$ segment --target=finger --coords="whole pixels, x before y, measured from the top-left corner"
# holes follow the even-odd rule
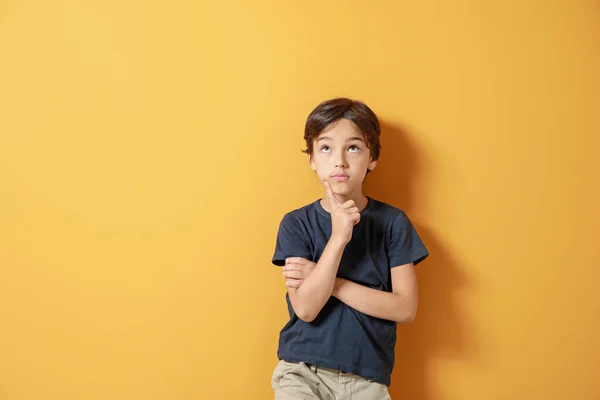
[[[306,271],[309,265],[307,264],[291,264],[285,267],[284,266],[282,273],[285,275],[286,272],[290,272],[295,271],[303,272]]]
[[[339,205],[340,203],[333,192],[331,188],[331,187],[327,181],[324,181],[325,190],[326,194],[326,198],[328,199],[329,204],[332,209]]]
[[[303,263],[303,261],[307,261],[307,260],[301,257],[290,257],[286,259],[286,265],[289,264],[296,264]]]
[[[290,279],[286,280],[286,286],[290,288],[298,288],[302,282],[302,280],[296,279]]]
[[[356,203],[352,200],[349,200],[345,202],[341,205],[342,208],[347,209],[351,208],[356,207]]]
[[[310,263],[304,262],[299,262],[297,263],[292,263],[286,264],[283,268],[283,270],[300,270],[310,265]]]
[[[357,224],[360,220],[360,213],[354,213],[350,215],[352,216],[351,217],[354,224]]]
[[[284,271],[283,275],[287,278],[290,279],[300,279],[304,278],[303,273],[300,271]]]
[[[357,207],[353,207],[346,210],[350,213],[359,213],[359,209]]]

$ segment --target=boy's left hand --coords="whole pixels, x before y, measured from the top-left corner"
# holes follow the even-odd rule
[[[306,277],[310,274],[316,265],[316,263],[300,257],[292,257],[286,259],[285,267],[284,265],[283,270],[283,274],[286,279],[286,286],[292,288],[298,288]]]

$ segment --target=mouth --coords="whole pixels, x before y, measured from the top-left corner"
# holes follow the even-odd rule
[[[331,178],[337,182],[342,182],[347,180],[348,178],[349,180],[349,176],[342,174],[336,174],[331,176]]]

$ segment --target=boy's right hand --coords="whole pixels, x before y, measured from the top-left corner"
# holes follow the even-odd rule
[[[332,222],[332,232],[331,239],[340,240],[343,244],[347,244],[352,239],[353,228],[360,220],[360,215],[359,210],[354,201],[350,200],[341,204],[335,196],[328,182],[324,181],[326,196],[330,210]]]

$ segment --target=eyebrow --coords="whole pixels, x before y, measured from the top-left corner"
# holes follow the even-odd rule
[[[364,142],[363,138],[359,137],[351,137],[346,140],[346,142],[354,141],[355,140],[362,141]],[[331,138],[327,136],[323,136],[318,139],[317,138],[317,142],[321,141],[322,140],[331,140]]]

